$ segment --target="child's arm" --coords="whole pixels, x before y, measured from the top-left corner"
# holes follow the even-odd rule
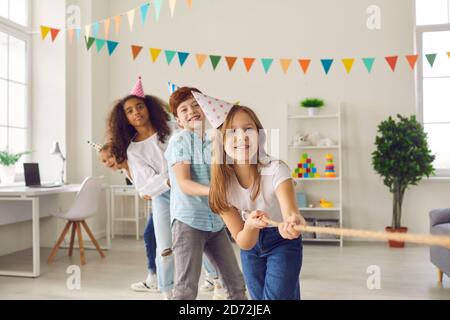
[[[233,208],[228,211],[222,213],[221,216],[239,247],[244,250],[251,250],[256,244],[258,240],[260,229],[266,228],[267,224],[260,219],[265,215],[263,212],[259,211],[252,212],[245,223],[235,208]]]
[[[302,215],[300,214],[295,196],[295,190],[292,179],[288,179],[280,184],[276,189],[276,193],[280,206],[281,211],[284,219],[284,222],[279,225],[279,231],[283,238],[291,240],[296,239],[300,237],[301,233],[293,228],[296,225],[302,224],[306,226],[306,222]]]
[[[187,195],[192,196],[209,196],[209,186],[205,186],[196,182],[191,179],[190,168],[190,163],[186,162],[181,162],[174,164],[173,168],[177,182],[180,187],[181,191]]]

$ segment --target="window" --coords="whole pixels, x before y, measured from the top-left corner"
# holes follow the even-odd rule
[[[450,176],[450,146],[448,142],[450,134],[450,56],[447,55],[450,50],[450,0],[416,0],[416,26],[417,45],[418,53],[420,57],[418,65],[418,87],[419,117],[423,123],[426,131],[428,133],[429,145],[436,157],[434,164],[438,175]],[[428,60],[427,55],[433,55],[437,54],[434,61],[432,60],[433,56],[429,56],[432,66]]]
[[[28,18],[28,0],[0,0],[0,150],[6,150],[13,153],[23,152],[30,149],[29,93],[30,47],[30,37],[27,32]],[[19,164],[16,171],[21,172]]]

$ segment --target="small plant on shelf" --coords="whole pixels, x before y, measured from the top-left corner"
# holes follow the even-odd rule
[[[319,99],[315,98],[308,98],[300,102],[301,107],[307,108],[309,116],[313,116],[317,115],[319,108],[323,107],[325,105],[324,100]]]

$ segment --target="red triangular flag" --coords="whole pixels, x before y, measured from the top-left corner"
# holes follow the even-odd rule
[[[50,30],[51,34],[52,42],[54,42],[60,31],[61,30],[57,29],[51,28]]]
[[[388,56],[390,57],[385,57],[385,58],[389,65],[393,72],[394,71],[395,71],[398,59],[398,56]]]
[[[243,58],[244,63],[247,71],[248,72],[250,71],[255,61],[255,58]]]
[[[406,58],[412,70],[414,70],[415,67],[418,59],[418,55],[407,55]]]
[[[237,60],[237,57],[225,57],[226,61],[227,64],[230,71],[232,71],[233,68]]]
[[[131,46],[133,58],[135,60],[140,53],[143,48],[144,47],[140,46],[133,45]]]
[[[298,60],[301,67],[304,73],[305,74],[306,74],[310,65],[311,60],[309,59],[300,59]]]

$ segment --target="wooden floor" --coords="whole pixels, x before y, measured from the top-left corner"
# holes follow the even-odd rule
[[[427,247],[411,246],[404,249],[390,249],[383,243],[347,243],[344,248],[333,246],[305,245],[303,266],[301,276],[301,291],[303,299],[441,299],[450,300],[450,279],[445,276],[443,285],[437,284],[437,271],[429,261],[429,251]],[[113,250],[106,252],[107,258],[102,261],[96,251],[86,251],[87,265],[81,268],[81,290],[68,290],[66,284],[69,274],[65,273],[69,265],[79,265],[78,250],[70,260],[66,255],[67,250],[60,250],[52,265],[48,266],[46,262],[50,249],[42,249],[42,276],[36,279],[0,277],[0,299],[144,299],[157,300],[162,299],[162,294],[136,293],[129,289],[131,283],[143,280],[146,274],[146,261],[143,242],[128,238],[113,240]],[[0,269],[7,269],[13,267],[23,268],[29,265],[32,251],[28,250],[16,254],[0,257]],[[372,265],[379,266],[381,271],[381,290],[371,290],[367,289],[367,268]],[[200,294],[198,299],[211,300],[211,294]]]

